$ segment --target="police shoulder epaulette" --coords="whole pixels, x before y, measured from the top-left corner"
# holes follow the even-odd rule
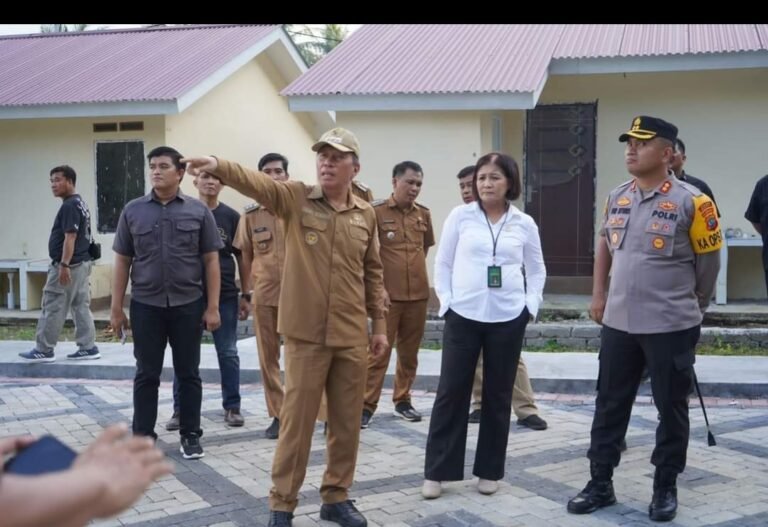
[[[426,206],[418,202],[414,202],[416,203],[414,204],[421,208],[427,210],[429,210],[430,209]]]
[[[677,180],[678,184],[683,188],[689,192],[695,197],[699,196],[704,194],[699,188],[685,181]]]
[[[255,202],[244,207],[244,212],[248,213],[259,209],[261,206],[259,203]]]
[[[365,184],[359,181],[355,180],[353,180],[353,185],[354,183],[357,187],[366,192],[370,190],[370,188]]]
[[[370,203],[373,207],[379,206],[384,204],[387,203],[388,200],[384,199],[377,199],[379,200],[375,200]]]

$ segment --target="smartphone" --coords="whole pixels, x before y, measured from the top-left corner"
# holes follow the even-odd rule
[[[53,436],[47,434],[18,452],[15,456],[9,459],[4,466],[4,472],[22,475],[38,475],[67,469],[71,466],[77,456],[77,452],[72,449]]]
[[[123,345],[126,343],[128,335],[126,329],[123,327],[121,327],[120,332],[120,336],[121,344]]]

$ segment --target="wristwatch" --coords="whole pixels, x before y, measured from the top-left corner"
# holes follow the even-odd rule
[[[241,292],[241,297],[246,300],[246,301],[251,302],[251,293],[249,292],[243,292],[242,294]]]
[[[60,261],[60,266],[66,268],[71,268],[71,265],[62,261],[61,263]]]

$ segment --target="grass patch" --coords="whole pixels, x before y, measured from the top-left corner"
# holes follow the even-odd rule
[[[763,348],[756,346],[725,342],[717,336],[712,343],[700,344],[697,348],[697,355],[734,356],[757,356],[764,357],[768,356],[768,348]],[[0,325],[0,340],[35,341],[36,326],[31,324],[22,324],[20,325]],[[544,346],[536,347],[524,347],[525,351],[531,352],[550,353],[589,352],[596,353],[597,349],[589,348],[576,348],[558,343],[556,339],[549,339]],[[107,332],[104,324],[98,324],[96,332],[96,342],[120,342],[111,333]],[[59,341],[75,341],[74,326],[68,321],[60,333]],[[421,344],[422,349],[438,351],[442,349],[442,344],[437,342],[425,342]],[[202,344],[214,344],[213,338],[205,333],[202,338]],[[132,342],[130,335],[127,342]]]
[[[14,340],[19,341],[35,341],[36,326],[24,324],[26,325],[0,325],[0,341]],[[97,324],[95,341],[98,343],[120,342],[120,339],[116,337],[104,327]],[[71,341],[75,341],[75,327],[69,322],[67,322],[60,333],[59,342]],[[201,341],[202,344],[214,344],[214,340],[210,334],[204,334]],[[133,342],[130,332],[126,342]]]
[[[730,343],[726,343],[716,340],[715,342],[707,344],[700,344],[696,350],[696,354],[700,356],[708,355],[715,356],[749,356],[768,357],[768,348]],[[534,347],[524,347],[525,352],[552,353],[567,353],[584,352],[597,353],[598,350],[594,348],[577,348],[558,343],[556,339],[550,339],[544,346]],[[443,345],[431,342],[422,344],[421,348],[429,350],[441,350]]]

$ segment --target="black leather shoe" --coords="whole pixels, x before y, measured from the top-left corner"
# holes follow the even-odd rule
[[[367,521],[363,515],[358,511],[354,505],[352,500],[346,500],[346,501],[333,504],[322,504],[320,511],[320,518],[323,520],[336,522],[343,527],[367,527]]]
[[[568,502],[567,507],[568,512],[574,514],[586,514],[591,513],[601,508],[615,504],[616,500],[612,483],[613,467],[609,464],[598,463],[591,460],[590,467],[591,479],[582,491]]]
[[[676,487],[664,487],[654,490],[652,500],[649,506],[649,516],[651,520],[661,522],[670,521],[675,518],[678,504],[677,499],[677,491]]]
[[[547,429],[547,422],[537,415],[533,414],[523,419],[519,419],[516,424],[527,427],[533,430],[537,430],[539,431]]]
[[[477,409],[475,410],[474,410],[469,414],[468,421],[471,424],[476,424],[480,423],[481,417],[481,410]]]
[[[675,518],[678,504],[677,499],[677,490],[676,485],[677,473],[663,468],[657,468],[654,475],[654,490],[652,500],[649,506],[649,516],[651,520],[660,522],[669,521]]]
[[[279,419],[275,417],[269,427],[265,431],[265,437],[268,439],[278,439],[279,435]]]
[[[292,527],[293,513],[284,511],[270,511],[270,517],[268,527]]]
[[[600,481],[590,480],[584,489],[576,496],[568,501],[567,508],[568,512],[574,514],[586,514],[591,513],[601,508],[615,504],[616,502],[612,481]]]

